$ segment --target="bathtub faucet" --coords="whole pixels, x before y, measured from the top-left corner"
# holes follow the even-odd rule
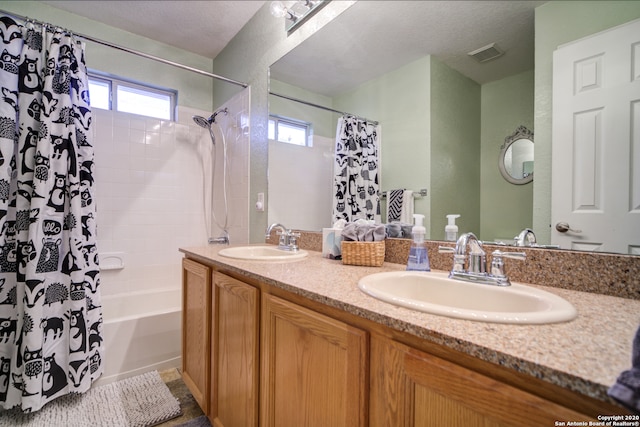
[[[229,235],[227,230],[223,230],[222,234],[220,237],[214,238],[209,237],[208,242],[210,244],[218,244],[229,245],[230,243]]]

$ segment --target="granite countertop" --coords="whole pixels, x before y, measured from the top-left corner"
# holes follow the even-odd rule
[[[323,258],[319,252],[309,251],[309,256],[299,261],[269,262],[236,260],[218,255],[220,245],[179,249],[184,253],[287,291],[450,348],[492,363],[512,369],[591,397],[608,402],[612,401],[607,395],[607,390],[615,381],[620,372],[630,368],[633,337],[640,324],[640,301],[636,300],[551,287],[530,285],[563,297],[574,305],[579,316],[571,322],[542,325],[518,325],[489,323],[458,319],[424,313],[392,305],[378,300],[361,292],[357,286],[359,278],[378,272],[405,270],[404,265],[385,262],[382,267],[369,267],[344,265],[339,261]]]

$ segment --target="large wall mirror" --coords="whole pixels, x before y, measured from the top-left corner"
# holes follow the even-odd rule
[[[428,1],[359,1],[270,66],[270,92],[285,95],[327,108],[323,109],[287,100],[274,95],[269,96],[269,114],[297,119],[312,125],[311,145],[303,147],[269,141],[268,189],[269,193],[268,222],[281,222],[289,227],[315,231],[331,226],[331,195],[333,147],[339,112],[345,112],[381,122],[381,191],[402,188],[414,190],[427,189],[427,196],[415,198],[415,212],[425,214],[429,239],[443,240],[447,214],[461,214],[458,222],[461,232],[472,231],[485,241],[510,241],[525,228],[532,228],[533,211],[549,207],[534,207],[533,188],[538,180],[526,185],[514,185],[503,177],[496,165],[496,158],[505,137],[520,125],[534,131],[534,29],[535,9],[546,1]],[[506,54],[481,63],[468,53],[493,44]],[[523,179],[530,180],[531,163],[523,163]],[[536,169],[549,167],[535,159]],[[553,242],[538,240],[542,245]]]

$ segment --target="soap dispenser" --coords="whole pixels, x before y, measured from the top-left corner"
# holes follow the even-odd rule
[[[450,214],[446,216],[448,220],[448,225],[445,226],[445,241],[457,241],[458,228],[455,222],[456,218],[458,218],[461,216],[458,214]]]
[[[412,239],[407,267],[406,270],[411,271],[430,271],[430,265],[428,256],[428,252],[425,240],[426,230],[423,225],[424,215],[418,214],[414,214],[414,225],[412,229]]]

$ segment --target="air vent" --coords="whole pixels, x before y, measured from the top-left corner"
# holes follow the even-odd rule
[[[481,63],[489,61],[497,58],[503,55],[504,53],[494,42],[488,45],[468,53],[468,55],[472,57]]]

